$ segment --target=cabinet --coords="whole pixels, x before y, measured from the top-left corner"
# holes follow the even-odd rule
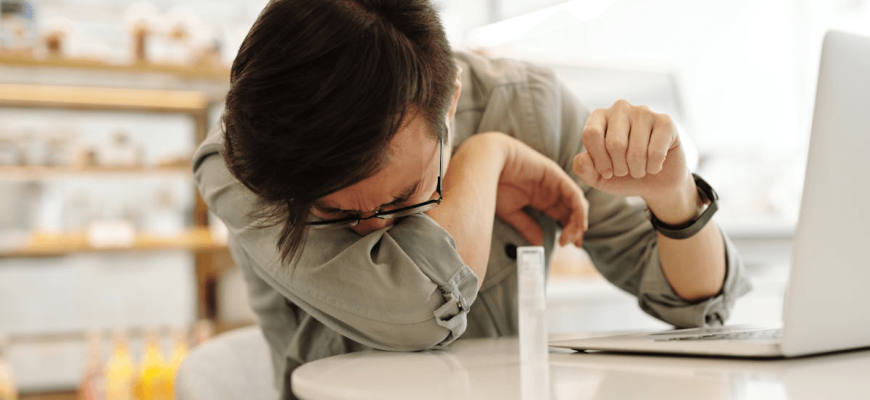
[[[71,293],[74,298],[86,297],[91,305],[106,301],[99,292],[105,290],[119,297],[125,295],[107,278],[100,278],[104,284],[70,289],[67,283],[82,275],[71,271],[80,265],[61,270],[55,266],[60,260],[72,257],[86,257],[80,264],[95,271],[91,276],[116,273],[126,265],[94,266],[94,259],[112,259],[110,264],[122,259],[145,260],[158,270],[167,271],[164,253],[189,254],[193,267],[194,319],[214,318],[216,276],[229,267],[227,246],[209,230],[207,208],[194,189],[188,159],[162,165],[153,163],[119,166],[101,166],[86,162],[60,166],[34,165],[0,165],[0,183],[18,183],[49,186],[51,181],[102,180],[121,182],[118,191],[138,186],[139,182],[168,180],[182,183],[172,188],[181,187],[191,204],[183,209],[186,226],[171,233],[134,231],[124,240],[118,240],[116,231],[104,229],[100,240],[99,227],[72,230],[28,231],[19,241],[4,240],[0,248],[0,260],[7,270],[29,270],[39,277],[23,279],[24,285],[33,285],[17,292],[34,293],[30,298],[18,299],[7,290],[12,281],[0,282],[0,311],[1,320],[5,309],[30,309],[44,313],[43,320],[65,320],[70,312],[87,314],[87,310],[74,310],[67,304],[33,304],[42,301],[41,293],[88,291],[93,293]],[[26,112],[46,113],[62,113],[170,116],[192,127],[189,148],[193,149],[205,136],[208,129],[210,108],[215,104],[214,97],[200,91],[40,84],[0,83],[0,109],[12,112],[13,117]],[[10,355],[23,391],[39,391],[55,388],[67,388],[76,383],[81,366],[79,342],[83,342],[90,325],[98,316],[77,317],[77,323],[58,323],[43,332],[26,318],[10,332],[12,346]],[[151,308],[171,309],[165,299],[145,297],[137,301],[145,303],[153,299]],[[71,71],[101,74],[101,70],[93,66],[67,66]],[[131,69],[118,72],[133,78],[153,72]],[[147,326],[134,326],[124,326],[135,335]],[[22,212],[12,206],[0,211],[8,215]],[[136,266],[139,273],[149,275],[148,266]],[[111,323],[101,329],[117,328],[117,324]],[[159,297],[160,289],[146,295]],[[170,287],[179,288],[179,282],[169,282]],[[70,202],[70,198],[60,198],[59,202]],[[52,374],[43,372],[53,367]],[[52,71],[59,76],[66,73]]]
[[[194,121],[196,143],[202,142],[207,132],[209,101],[202,93],[185,91],[32,85],[0,84],[0,107],[111,111],[127,111],[164,114],[180,114],[188,116]],[[199,252],[206,252],[223,249],[224,245],[215,242],[207,230],[208,224],[207,208],[197,195],[192,219],[193,227],[178,235],[166,237],[137,234],[130,244],[125,246],[103,246],[92,244],[83,232],[69,232],[57,234],[33,233],[23,245],[0,251],[0,257],[38,257],[55,256],[78,252],[139,250],[183,249]],[[88,166],[84,167],[12,166],[0,167],[0,179],[25,179],[38,180],[66,175],[109,175],[113,174],[148,175],[163,173],[188,174],[189,166],[183,164],[166,167],[110,167]]]
[[[0,84],[0,107],[111,111],[128,111],[148,113],[174,113],[189,116],[194,122],[196,144],[204,140],[208,127],[208,99],[200,93],[184,91],[32,85]],[[182,164],[169,167],[149,167],[127,166],[121,167],[75,166],[54,167],[48,166],[0,166],[0,179],[40,179],[62,175],[130,173],[135,174],[151,174],[163,172],[187,173],[189,166]],[[79,251],[102,250],[82,243],[76,235],[61,235],[42,242],[37,238],[30,244],[1,253],[0,256],[41,256]],[[177,240],[156,240],[137,236],[135,248],[159,248],[163,246],[177,246],[181,243],[193,250],[213,248],[213,243],[201,240],[201,228],[207,227],[207,210],[203,203],[197,198],[193,219],[196,228]]]

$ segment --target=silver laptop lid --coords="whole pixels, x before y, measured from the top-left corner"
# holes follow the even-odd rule
[[[800,215],[794,242],[792,269],[784,313],[784,329],[782,349],[787,356],[870,346],[870,214],[870,84],[870,38],[832,31],[825,36],[821,59],[812,129]]]

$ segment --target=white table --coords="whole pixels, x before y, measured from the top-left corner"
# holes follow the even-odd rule
[[[765,399],[870,399],[870,350],[835,354],[790,360],[750,360],[582,353],[554,350],[549,355],[548,367],[522,366],[519,361],[517,340],[513,338],[459,340],[445,349],[411,353],[367,351],[331,357],[303,365],[292,374],[292,389],[299,398],[309,400],[402,399],[428,400],[481,399],[593,399],[598,400],[621,399]]]

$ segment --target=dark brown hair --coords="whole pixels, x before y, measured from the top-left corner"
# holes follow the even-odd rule
[[[429,2],[422,0],[273,0],[265,8],[242,43],[231,69],[231,85],[223,118],[226,148],[224,154],[226,164],[234,176],[259,197],[259,202],[252,216],[267,226],[283,226],[277,244],[285,263],[297,257],[304,241],[307,217],[315,200],[367,178],[382,166],[391,139],[412,110],[420,110],[434,136],[446,131],[444,118],[452,98],[456,68],[438,15]]]

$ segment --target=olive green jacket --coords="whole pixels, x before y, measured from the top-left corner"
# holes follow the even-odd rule
[[[255,196],[229,174],[221,154],[224,148],[221,132],[217,128],[197,151],[193,164],[197,186],[209,207],[228,227],[230,250],[237,265],[244,271],[252,306],[270,346],[278,390],[288,397],[290,372],[300,364],[325,357],[370,348],[398,351],[417,350],[448,344],[461,337],[516,335],[517,331],[516,266],[514,247],[528,244],[511,226],[496,218],[486,276],[479,291],[478,278],[460,258],[451,235],[426,215],[408,216],[392,226],[361,237],[351,231],[309,231],[300,259],[291,265],[282,263],[275,243],[279,228],[260,229],[248,215],[255,203]],[[590,203],[589,227],[583,246],[600,272],[616,286],[636,296],[640,307],[652,316],[679,327],[714,325],[725,321],[736,298],[750,289],[741,262],[726,236],[727,277],[721,294],[700,302],[685,302],[671,289],[660,268],[657,237],[645,215],[643,206],[601,192],[582,183],[571,171],[572,156],[582,151],[581,132],[589,112],[545,69],[517,61],[495,60],[459,53],[455,56],[462,69],[462,90],[455,118],[453,146],[460,146],[466,138],[478,132],[499,131],[512,135],[555,161],[576,180]],[[544,232],[547,260],[552,251],[559,227],[552,219],[535,214]]]

